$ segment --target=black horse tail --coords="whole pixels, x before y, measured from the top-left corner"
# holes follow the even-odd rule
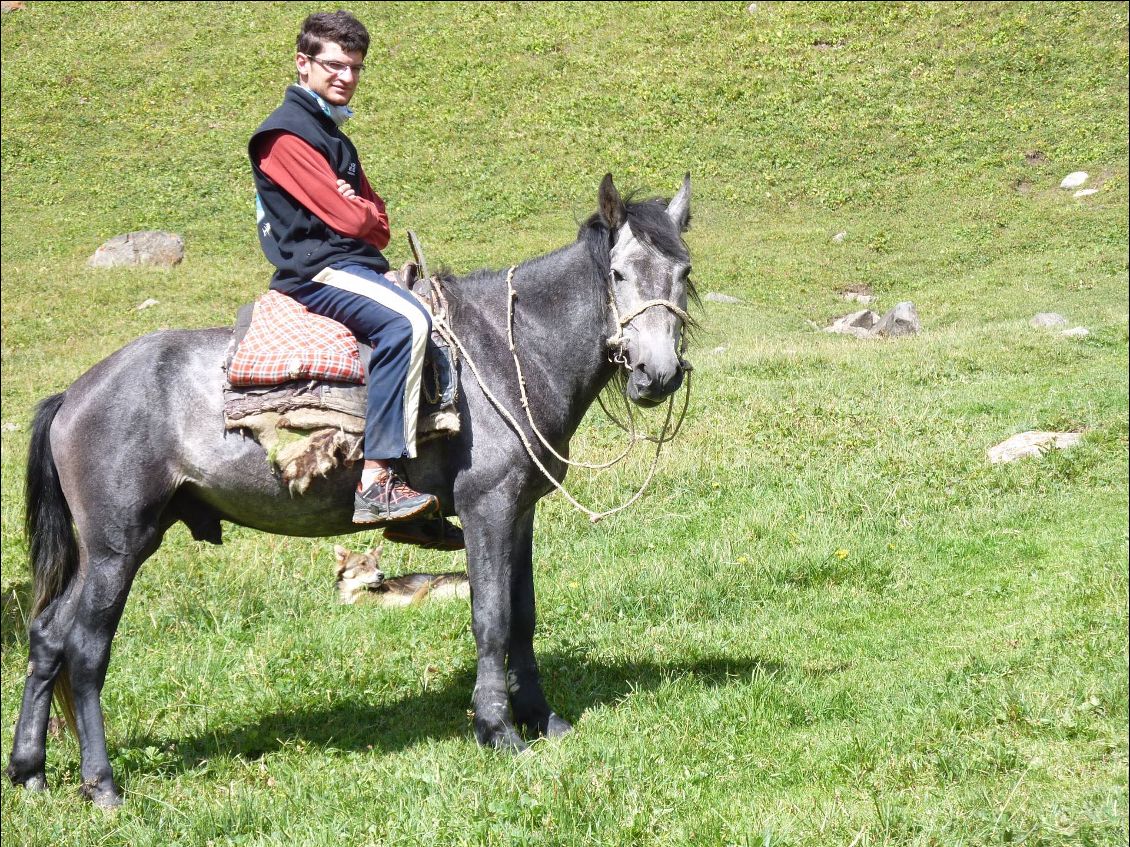
[[[73,579],[78,568],[79,552],[72,522],[72,515],[63,493],[50,442],[50,428],[65,398],[65,392],[43,399],[37,408],[32,428],[25,485],[25,530],[30,550],[30,563],[36,595],[28,621],[30,627],[47,607],[62,594]],[[73,700],[68,673],[64,666],[56,680],[54,690],[56,701],[73,732],[75,727]]]

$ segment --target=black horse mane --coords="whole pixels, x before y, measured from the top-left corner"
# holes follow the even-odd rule
[[[679,260],[689,262],[689,252],[679,229],[667,214],[670,199],[661,197],[637,198],[639,191],[633,191],[624,197],[625,215],[634,235],[652,249]],[[610,272],[610,251],[614,238],[614,234],[598,210],[579,226],[577,241],[584,245],[591,259],[595,288],[602,291]],[[449,285],[461,282],[494,280],[505,271],[484,268],[458,278],[450,269],[445,266],[438,269],[440,282]],[[690,300],[701,307],[701,301],[693,280],[687,277],[687,293]],[[519,266],[528,266],[551,258],[561,251],[554,252],[527,260]],[[685,328],[690,332],[697,328],[697,322],[692,319]]]
[[[670,201],[666,198],[654,197],[638,200],[634,191],[625,198],[626,219],[636,237],[652,248],[665,255],[685,261],[689,259],[689,253],[678,229],[671,220],[666,211]],[[588,243],[595,241],[603,257],[603,266],[608,266],[608,252],[612,242],[612,233],[600,213],[596,211],[581,225],[577,240],[584,240]]]

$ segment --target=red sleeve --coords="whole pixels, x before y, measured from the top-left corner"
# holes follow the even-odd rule
[[[390,241],[390,230],[384,202],[374,193],[362,171],[360,183],[361,189],[354,198],[345,198],[337,190],[337,177],[324,156],[300,138],[284,130],[267,135],[257,146],[258,165],[265,175],[333,230],[345,236],[361,239],[383,250]]]

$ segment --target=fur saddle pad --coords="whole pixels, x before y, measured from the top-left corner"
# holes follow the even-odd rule
[[[269,461],[295,495],[305,492],[314,478],[361,459],[368,388],[363,383],[371,348],[358,341],[341,323],[313,314],[285,295],[272,291],[240,309],[225,360],[224,415],[227,430],[245,429],[266,449]],[[457,363],[446,340],[433,330],[423,369],[417,443],[459,432],[460,421],[457,409]],[[281,331],[273,332],[271,319],[280,318]],[[247,384],[246,380],[266,380],[268,384]],[[312,326],[312,336],[301,331]],[[250,352],[242,351],[250,341]]]

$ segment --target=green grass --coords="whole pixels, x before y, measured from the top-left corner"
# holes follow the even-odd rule
[[[516,758],[478,749],[467,716],[476,656],[465,603],[403,611],[333,605],[332,540],[281,539],[227,526],[223,548],[194,543],[179,525],[139,574],[120,628],[104,694],[111,757],[128,803],[110,816],[81,802],[75,741],[49,741],[48,794],[2,791],[4,844],[205,845],[1114,845],[1127,843],[1128,64],[1126,3],[802,4],[702,4],[352,4],[375,36],[350,132],[394,222],[393,263],[409,257],[404,228],[420,232],[431,260],[461,271],[508,264],[570,241],[609,169],[621,187],[672,193],[688,169],[695,183],[690,244],[700,288],[741,298],[699,310],[692,410],[647,496],[629,512],[594,526],[557,496],[544,502],[538,521],[539,656],[552,703],[578,731]],[[157,328],[219,326],[266,287],[268,270],[255,241],[245,141],[290,81],[289,49],[309,3],[32,3],[3,17],[2,418],[1,587],[19,598],[4,609],[0,756],[8,757],[26,664],[27,545],[21,535],[23,466],[33,406],[132,338]],[[915,339],[870,344],[813,330],[852,308],[836,292],[868,283],[884,308],[912,299],[925,326]],[[185,235],[188,258],[173,271],[90,271],[84,261],[109,236],[150,227]],[[1032,428],[1085,430],[1081,447],[1006,466],[988,465],[987,447]],[[571,475],[568,486],[585,502],[605,509],[632,493],[648,468],[644,456],[603,476]],[[462,567],[461,556],[391,548],[389,571]],[[617,432],[596,412],[576,440],[583,459],[612,453]],[[1027,327],[1037,311],[1059,311],[1092,333],[1077,341]],[[1101,192],[1082,201],[1057,188],[1063,174],[1082,169]]]

